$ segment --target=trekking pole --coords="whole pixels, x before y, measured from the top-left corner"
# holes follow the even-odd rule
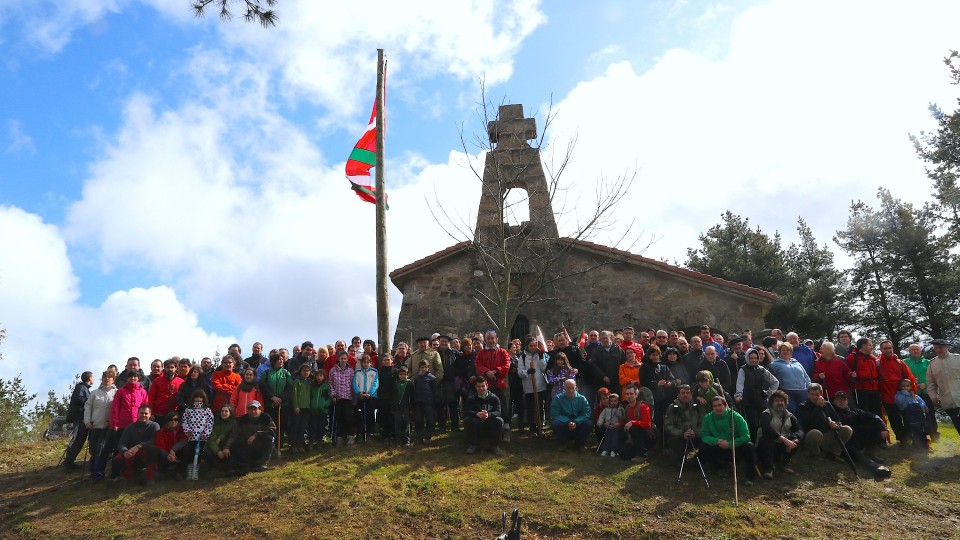
[[[198,438],[196,442],[195,450],[192,464],[188,466],[188,471],[187,480],[195,481],[198,480],[198,468],[200,448],[200,439]]]
[[[282,435],[281,426],[282,402],[281,405],[277,406],[277,453],[279,458],[281,452],[281,433]]]
[[[542,428],[541,412],[540,407],[537,374],[536,367],[532,378],[533,390],[533,401],[534,415],[535,429],[533,433],[537,436],[539,436]]]
[[[330,424],[331,422],[331,446],[335,446],[337,441],[336,434],[336,412],[337,406],[335,397],[333,399],[332,414]]]
[[[365,443],[367,440],[367,400],[363,398],[362,417],[362,428],[363,432],[362,436],[364,437],[362,439]]]
[[[681,481],[684,465],[687,459],[687,453],[689,449],[691,441],[685,438],[686,442],[682,455],[680,471],[679,473],[677,482],[679,483]]]
[[[697,450],[695,446],[693,452],[696,452],[695,457],[702,474],[704,480],[708,490],[711,489],[703,466],[698,453],[698,448]],[[692,446],[692,440],[691,443]]]
[[[860,478],[858,473],[854,462],[842,438],[839,433],[838,429],[836,429],[831,431],[833,431],[842,449],[847,461],[858,480],[858,482]]]
[[[735,412],[731,409],[731,441],[730,441],[732,452],[733,479],[734,483],[735,506],[739,506],[738,489],[738,484],[736,460],[735,429]]]
[[[601,439],[597,449],[594,454],[599,454],[600,450],[603,446],[606,434],[606,430],[605,428],[604,433],[601,437]]]

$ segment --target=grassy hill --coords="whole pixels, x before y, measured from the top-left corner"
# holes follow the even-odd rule
[[[696,467],[685,468],[683,482],[677,483],[678,464],[657,455],[648,463],[635,465],[585,452],[557,452],[551,443],[516,435],[502,459],[487,453],[465,455],[462,435],[441,435],[431,446],[402,449],[371,443],[273,459],[271,470],[239,478],[202,476],[199,483],[161,479],[150,491],[140,486],[118,488],[109,482],[96,484],[54,467],[64,446],[57,442],[0,449],[0,537],[7,538],[250,538],[396,538],[411,539],[444,538],[493,539],[500,531],[500,513],[518,507],[525,519],[524,538],[960,538],[960,442],[952,426],[942,426],[943,437],[929,457],[911,457],[893,448],[884,455],[894,474],[890,481],[857,480],[845,464],[804,458],[795,460],[797,474],[740,488],[740,506],[733,505],[732,480],[707,471],[712,489],[707,490]]]

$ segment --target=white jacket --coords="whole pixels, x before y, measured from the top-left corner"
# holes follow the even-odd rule
[[[110,423],[110,415],[112,402],[117,389],[116,385],[111,385],[107,387],[102,386],[92,391],[90,397],[85,403],[83,419],[84,423],[91,422],[93,429],[104,429],[109,427]]]
[[[536,380],[538,392],[547,392],[547,382],[544,376],[544,372],[546,369],[546,353],[531,353],[527,351],[523,351],[518,357],[517,366],[517,375],[521,378],[524,394],[532,394],[534,390],[533,383]],[[527,374],[528,368],[535,368],[535,374]]]

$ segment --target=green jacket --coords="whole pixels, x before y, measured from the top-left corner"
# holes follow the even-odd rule
[[[272,368],[268,370],[261,376],[260,383],[261,388],[265,401],[269,402],[274,397],[279,397],[284,403],[289,403],[291,396],[292,378],[290,373],[286,369],[282,368],[276,369]]]
[[[312,382],[308,379],[297,378],[292,384],[291,401],[291,407],[301,409],[301,411],[310,409],[311,401],[311,392]]]
[[[719,416],[712,411],[705,416],[702,423],[700,439],[703,443],[716,446],[720,439],[731,441],[731,413],[733,416],[733,424],[735,424],[735,446],[739,446],[751,440],[747,424],[743,417],[732,409],[728,407],[724,414]]]
[[[920,359],[915,359],[908,355],[908,356],[902,359],[916,379],[917,385],[922,384],[926,387],[926,380],[927,370],[931,361],[923,357],[922,355]],[[926,393],[926,389],[922,390],[919,390],[918,393]]]
[[[690,403],[684,404],[678,398],[669,406],[665,412],[664,421],[664,428],[667,435],[673,437],[681,437],[687,429],[692,428],[697,436],[700,436],[702,424],[704,417],[707,413],[707,408],[702,406],[695,400],[691,399]]]
[[[206,447],[214,452],[218,452],[226,447],[226,442],[229,435],[235,426],[235,419],[231,417],[228,421],[224,421],[220,418],[216,418],[210,434],[206,443]]]
[[[310,410],[316,412],[329,410],[331,405],[331,397],[330,386],[325,380],[320,386],[313,384],[310,390]]]

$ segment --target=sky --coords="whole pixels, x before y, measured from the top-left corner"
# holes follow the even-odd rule
[[[6,328],[0,379],[21,375],[32,392],[65,391],[76,372],[101,370],[128,358],[207,357],[237,341],[246,355],[255,340],[270,348],[375,335],[374,207],[354,196],[343,174],[346,157],[365,128],[375,91],[377,47],[389,58],[385,171],[391,208],[388,214],[388,267],[398,268],[459,241],[456,224],[473,225],[481,186],[468,167],[483,160],[474,136],[483,134],[481,86],[490,104],[521,103],[542,129],[548,109],[555,114],[545,139],[544,160],[553,164],[575,140],[571,162],[564,175],[567,212],[558,218],[561,233],[570,232],[600,185],[622,175],[635,176],[610,228],[592,240],[613,245],[626,231],[634,249],[649,257],[684,263],[687,249],[729,209],[767,232],[793,241],[798,217],[807,220],[819,242],[836,249],[831,237],[845,225],[851,200],[873,201],[880,185],[908,202],[923,203],[933,191],[908,137],[933,128],[929,103],[953,110],[960,89],[951,85],[942,59],[957,42],[960,3],[950,0],[917,2],[789,0],[751,1],[674,0],[569,2],[503,1],[326,2],[278,0],[279,23],[275,28],[193,15],[188,0],[0,1],[0,327]],[[403,296],[391,286],[391,316],[395,324]],[[454,223],[432,218],[439,205]]]

